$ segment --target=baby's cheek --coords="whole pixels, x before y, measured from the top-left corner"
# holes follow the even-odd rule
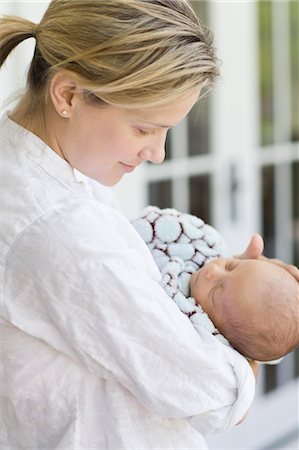
[[[200,297],[200,293],[198,287],[196,285],[192,285],[190,289],[190,296],[193,297],[196,303],[196,304],[201,305]]]

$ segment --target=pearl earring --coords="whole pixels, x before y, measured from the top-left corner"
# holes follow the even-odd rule
[[[64,117],[68,116],[68,111],[66,110],[62,110],[61,113]]]

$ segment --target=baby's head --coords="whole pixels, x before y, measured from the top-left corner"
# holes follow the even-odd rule
[[[240,353],[247,357],[261,361],[270,361],[284,356],[299,345],[299,292],[298,283],[293,276],[280,266],[264,260],[244,260],[233,258],[217,258],[207,264],[198,271],[192,274],[190,282],[191,295],[209,316],[219,330]]]

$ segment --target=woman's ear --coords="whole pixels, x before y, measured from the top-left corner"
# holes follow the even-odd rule
[[[60,71],[55,74],[51,80],[49,93],[54,107],[56,111],[61,117],[66,118],[71,117],[73,108],[75,107],[78,96],[78,84],[68,71]]]

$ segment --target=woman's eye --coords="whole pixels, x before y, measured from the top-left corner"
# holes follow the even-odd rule
[[[148,130],[141,129],[137,128],[137,129],[139,133],[140,134],[144,136],[149,135],[150,133],[150,131]]]
[[[155,133],[155,129],[148,129],[136,128],[136,129],[138,133],[139,134],[143,136],[147,136]]]

